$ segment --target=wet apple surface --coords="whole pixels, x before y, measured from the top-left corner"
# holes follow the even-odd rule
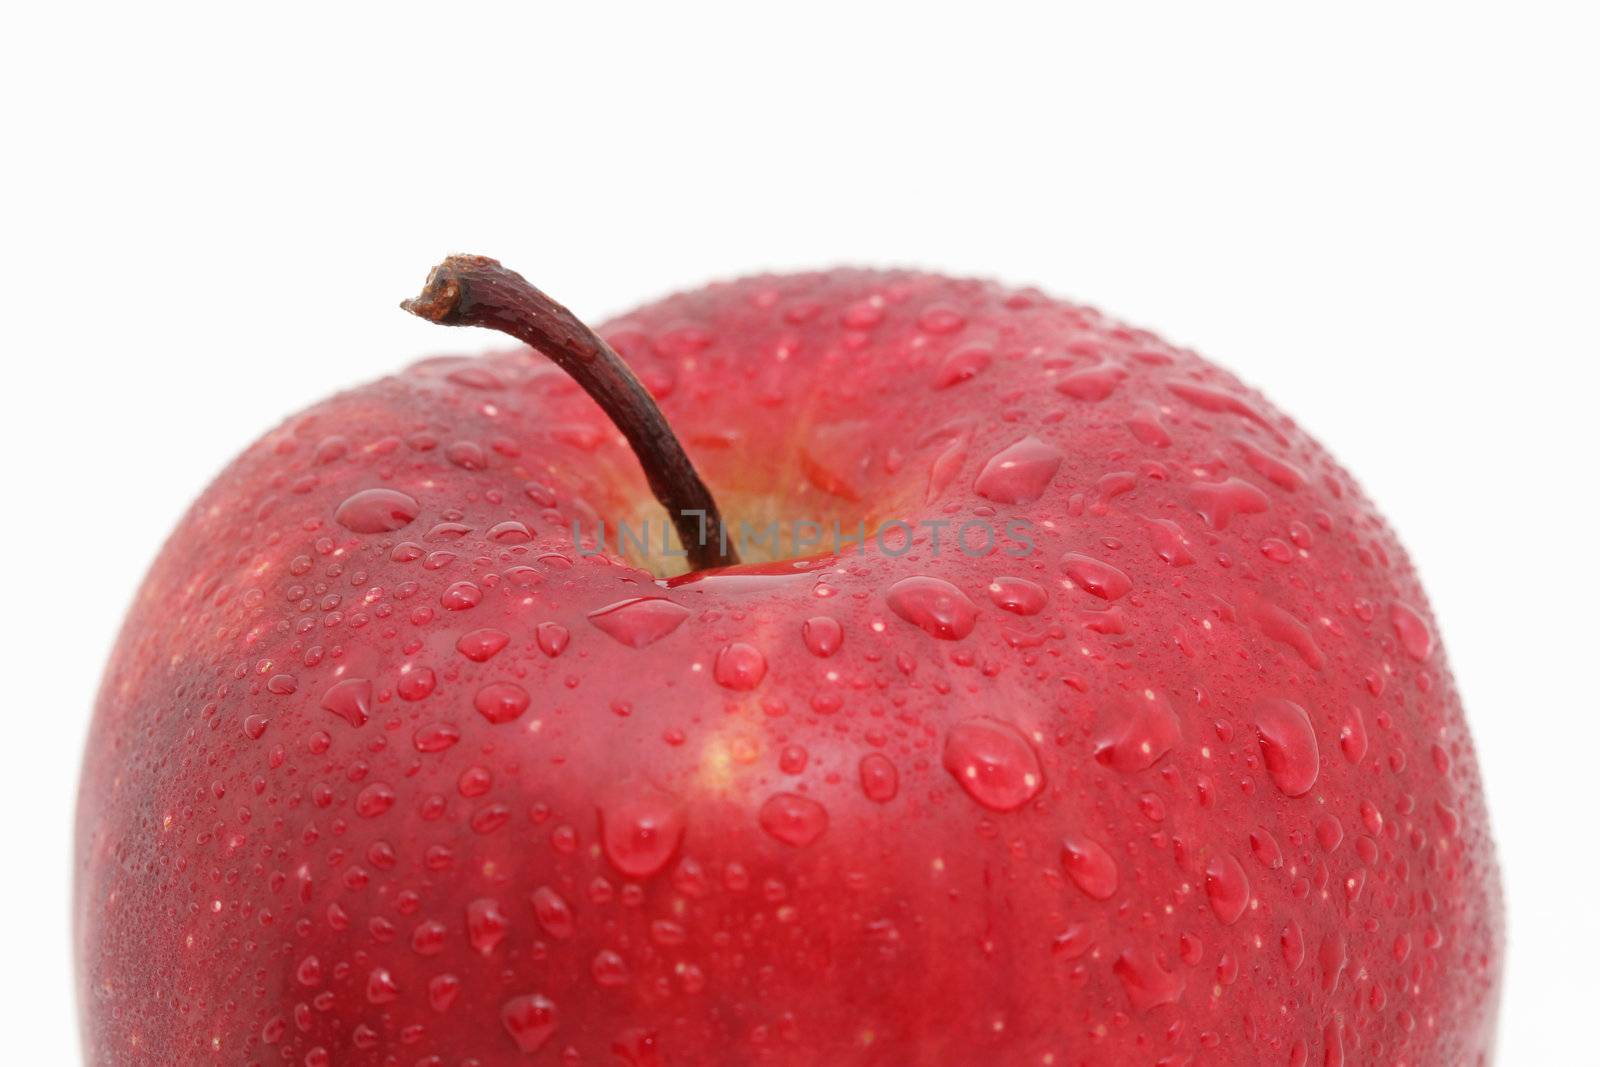
[[[322,403],[271,432],[226,469],[181,521],[140,591],[105,676],[82,778],[75,911],[85,1050],[90,1064],[497,1065],[958,1065],[1486,1063],[1491,1057],[1503,943],[1499,884],[1473,749],[1423,592],[1401,548],[1350,477],[1291,421],[1215,365],[1083,307],[988,283],[907,273],[839,271],[721,283],[640,309],[599,330],[657,401],[721,510],[743,564],[692,574],[623,434],[563,371],[530,349],[430,361]]]

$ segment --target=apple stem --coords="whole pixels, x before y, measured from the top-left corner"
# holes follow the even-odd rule
[[[667,510],[694,571],[738,563],[731,537],[726,537],[720,511],[653,398],[611,346],[563,306],[494,259],[457,254],[433,268],[421,293],[400,307],[438,325],[479,326],[503,332],[543,352],[594,399],[623,434],[638,459],[655,499]]]

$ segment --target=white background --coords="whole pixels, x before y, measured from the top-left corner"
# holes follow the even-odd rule
[[[76,1062],[67,922],[71,809],[80,748],[100,666],[140,574],[186,503],[230,456],[295,408],[472,336],[444,336],[395,309],[445,252],[498,255],[591,319],[720,275],[833,263],[914,265],[1030,283],[1098,305],[1204,352],[1259,386],[1341,456],[1391,518],[1424,574],[1479,742],[1510,900],[1511,952],[1500,1036],[1503,1063],[1565,1063],[1589,1041],[1600,984],[1594,824],[1600,708],[1596,695],[1596,305],[1600,292],[1594,15],[1519,3],[1472,11],[1461,5],[960,5],[790,4],[478,7],[441,1],[433,5],[18,5],[7,13],[0,58],[4,493],[1,785],[5,812],[3,1011],[7,1062]]]

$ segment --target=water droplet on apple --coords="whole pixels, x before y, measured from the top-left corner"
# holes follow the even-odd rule
[[[1061,559],[1060,566],[1074,585],[1095,596],[1108,601],[1114,601],[1129,593],[1133,583],[1123,571],[1105,562],[1080,553],[1066,553]]]
[[[510,637],[506,632],[492,628],[483,628],[470,631],[461,635],[456,644],[457,651],[468,659],[477,662],[484,662],[493,657],[509,643]]]
[[[898,771],[893,762],[881,753],[869,753],[860,760],[858,769],[861,786],[864,794],[871,800],[877,803],[886,803],[894,798],[898,790]]]
[[[540,886],[531,895],[531,900],[537,921],[549,936],[563,940],[574,936],[576,925],[571,907],[561,895],[549,886]]]
[[[1001,609],[1022,616],[1032,616],[1038,614],[1048,603],[1048,594],[1042,586],[1030,580],[1017,577],[1000,576],[993,579],[987,588],[991,601]]]
[[[1220,482],[1195,484],[1190,491],[1194,508],[1210,528],[1217,530],[1226,529],[1235,515],[1261,513],[1268,509],[1269,499],[1259,488],[1241,479],[1230,478]]]
[[[529,994],[513,998],[504,1004],[500,1013],[502,1024],[522,1054],[528,1055],[538,1052],[551,1038],[559,1025],[556,1005],[548,998],[538,994]]]
[[[532,540],[532,533],[524,523],[514,520],[506,520],[492,526],[487,532],[489,540],[502,544],[517,544],[526,543]]]
[[[1252,853],[1262,866],[1272,870],[1281,868],[1284,862],[1281,850],[1276,840],[1271,833],[1264,829],[1257,829],[1248,835]]]
[[[456,744],[460,738],[459,730],[452,723],[436,722],[418,728],[413,735],[413,744],[417,751],[423,753],[434,753],[446,750]]]
[[[651,785],[635,783],[630,787],[622,787],[601,804],[598,810],[603,851],[611,863],[622,873],[635,878],[648,878],[662,870],[678,847],[685,829],[685,814],[676,799]]]
[[[962,345],[950,352],[936,372],[933,382],[934,389],[946,389],[971,379],[988,368],[994,360],[993,348],[987,344],[976,342]]]
[[[343,718],[353,726],[360,727],[369,719],[372,695],[372,686],[370,680],[362,678],[349,678],[338,682],[325,691],[320,701],[321,707]]]
[[[460,980],[456,975],[448,973],[440,973],[428,981],[428,1003],[434,1011],[441,1013],[449,1010],[459,994],[461,986]]]
[[[1340,731],[1340,747],[1349,762],[1355,763],[1360,761],[1367,753],[1368,739],[1364,719],[1359,708],[1352,706],[1348,708],[1346,720]]]
[[[432,694],[437,684],[437,676],[430,667],[415,667],[409,670],[403,671],[396,685],[396,693],[403,701],[414,702],[424,699]]]
[[[1043,773],[1032,745],[1014,726],[986,717],[977,717],[958,724],[947,735],[943,752],[943,765],[969,795],[982,806],[998,812],[1009,812],[1021,807],[1038,794],[1044,783]]]
[[[1176,1003],[1183,993],[1186,983],[1182,976],[1168,971],[1149,949],[1130,949],[1121,953],[1113,964],[1113,971],[1121,982],[1135,1011],[1143,1014],[1159,1006]]]
[[[509,922],[501,910],[498,901],[491,898],[479,898],[468,903],[465,910],[468,942],[475,951],[486,957],[492,954],[497,947],[509,934]]]
[[[1104,363],[1069,373],[1056,383],[1056,390],[1066,396],[1089,402],[1097,402],[1108,398],[1128,375],[1126,370],[1114,364]]]
[[[1324,935],[1319,946],[1318,958],[1322,974],[1322,986],[1324,991],[1330,993],[1336,991],[1342,974],[1347,964],[1346,942],[1343,933],[1331,932]]]
[[[1246,591],[1240,598],[1245,612],[1266,636],[1293,649],[1308,666],[1321,671],[1326,662],[1326,656],[1316,642],[1310,629],[1290,612],[1259,595]]]
[[[979,495],[998,503],[1016,505],[1031,503],[1041,497],[1062,463],[1063,455],[1060,450],[1030,435],[1004,449],[989,460],[978,476],[974,488]]]
[[[602,949],[597,952],[591,962],[590,974],[595,983],[604,988],[616,988],[627,984],[631,978],[630,969],[621,955],[611,949]]]
[[[1396,601],[1391,607],[1391,622],[1402,647],[1411,658],[1418,661],[1427,661],[1432,649],[1433,638],[1430,628],[1418,612],[1405,604]]]
[[[678,628],[689,617],[689,610],[670,600],[659,597],[636,597],[617,602],[589,613],[588,619],[594,626],[621,643],[634,648],[642,648],[663,638]]]
[[[1105,727],[1096,742],[1094,755],[1099,762],[1124,773],[1133,773],[1147,769],[1159,760],[1177,744],[1181,737],[1178,717],[1165,696],[1151,691],[1146,691],[1112,706]]]
[[[827,616],[815,616],[802,623],[802,638],[806,647],[813,655],[824,658],[829,657],[838,651],[842,644],[844,635],[842,625],[834,618]]]
[[[1320,755],[1314,729],[1305,710],[1298,705],[1284,699],[1268,699],[1260,702],[1255,706],[1253,715],[1267,771],[1278,789],[1288,796],[1297,797],[1309,792],[1317,782],[1320,766]]]
[[[1259,549],[1266,558],[1275,562],[1287,564],[1295,560],[1295,550],[1287,543],[1277,538],[1266,538],[1260,542]]]
[[[487,469],[487,456],[482,446],[475,441],[455,441],[446,446],[445,453],[447,459],[453,464],[465,470],[475,471]]]
[[[1091,946],[1092,940],[1088,926],[1080,921],[1069,925],[1051,940],[1051,953],[1060,958],[1068,960],[1075,959],[1083,955]]]
[[[1062,867],[1076,885],[1088,895],[1097,900],[1106,900],[1115,893],[1119,882],[1118,868],[1113,857],[1103,846],[1089,838],[1077,835],[1068,835],[1063,839],[1061,857]]]
[[[956,640],[966,637],[974,628],[977,617],[977,606],[959,589],[947,581],[929,576],[911,576],[895,582],[887,592],[887,601],[891,609],[901,618],[939,639]]]
[[[1159,558],[1170,565],[1177,567],[1191,565],[1195,560],[1189,549],[1189,541],[1182,527],[1171,519],[1146,519],[1145,523],[1150,533],[1155,550]]]
[[[324,971],[320,959],[314,955],[307,955],[297,964],[295,972],[296,980],[305,987],[312,988],[319,986],[324,978]]]
[[[827,810],[818,802],[808,797],[793,793],[776,793],[763,803],[759,813],[759,822],[763,830],[776,839],[788,845],[799,847],[814,843],[826,830],[829,822]]]
[[[756,647],[740,642],[734,642],[723,647],[717,654],[713,669],[713,675],[716,682],[726,688],[738,691],[753,690],[764,678],[767,670],[767,663],[762,653]]]
[[[376,1005],[391,1003],[399,998],[400,990],[390,971],[386,968],[378,967],[369,971],[366,989],[366,998],[369,1003]]]
[[[1338,817],[1330,813],[1324,813],[1317,818],[1314,829],[1315,835],[1320,846],[1325,852],[1331,853],[1337,850],[1343,842],[1344,832],[1342,824]]]
[[[959,331],[965,326],[967,319],[961,312],[947,305],[937,304],[930,304],[918,316],[918,326],[923,332],[934,334],[949,334]]]
[[[1235,438],[1234,443],[1243,453],[1249,466],[1259,474],[1284,490],[1294,492],[1306,482],[1304,473],[1296,467],[1265,452],[1246,440]]]
[[[474,582],[463,580],[450,584],[440,596],[440,604],[448,610],[455,611],[467,610],[474,607],[482,601],[482,589]]]
[[[1239,415],[1264,427],[1270,428],[1268,421],[1258,410],[1240,398],[1222,391],[1186,382],[1174,381],[1168,383],[1168,387],[1173,393],[1192,405],[1207,412]]]
[[[367,786],[358,793],[355,803],[356,813],[364,818],[374,818],[382,815],[391,809],[396,802],[397,797],[393,789],[385,783],[377,782]]]
[[[668,1067],[662,1057],[659,1038],[655,1031],[636,1027],[623,1032],[610,1046],[610,1050],[619,1061],[618,1067]]]
[[[1219,852],[1211,857],[1205,870],[1205,890],[1214,913],[1224,925],[1232,925],[1240,919],[1249,903],[1250,887],[1248,879],[1242,866],[1232,856]]]
[[[482,686],[474,696],[474,707],[488,722],[498,725],[512,722],[523,714],[531,703],[527,691],[517,684],[509,682],[497,682]]]
[[[361,534],[374,534],[394,531],[402,528],[414,520],[420,512],[420,505],[414,498],[400,491],[384,488],[373,488],[358,492],[343,501],[335,511],[335,521],[353,532]]]
[[[1285,963],[1291,972],[1296,971],[1304,961],[1305,953],[1304,939],[1299,924],[1291,918],[1280,933],[1280,950]]]
[[[555,658],[561,655],[570,642],[570,633],[565,626],[554,622],[542,622],[536,628],[536,642],[540,650],[548,657]]]

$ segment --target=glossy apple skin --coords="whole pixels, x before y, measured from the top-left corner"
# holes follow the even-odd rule
[[[1348,475],[1288,419],[1227,373],[1146,333],[1033,291],[915,274],[842,271],[721,283],[644,308],[602,329],[655,393],[730,517],[953,521],[936,553],[927,528],[905,554],[869,551],[662,586],[643,570],[574,548],[571,521],[643,516],[647,494],[636,463],[587,397],[530,351],[423,363],[295,416],[234,461],[186,515],[149,573],[107,669],[88,748],[79,807],[75,912],[84,1047],[90,1064],[683,1065],[1477,1064],[1491,1060],[1504,937],[1499,883],[1474,752],[1422,590],[1403,550]],[[1031,555],[951,551],[949,532],[967,519],[1031,522]],[[641,595],[680,605],[673,628],[591,613]],[[907,577],[940,578],[960,591],[930,614],[891,589]],[[415,499],[388,521],[346,501],[376,487]]]

